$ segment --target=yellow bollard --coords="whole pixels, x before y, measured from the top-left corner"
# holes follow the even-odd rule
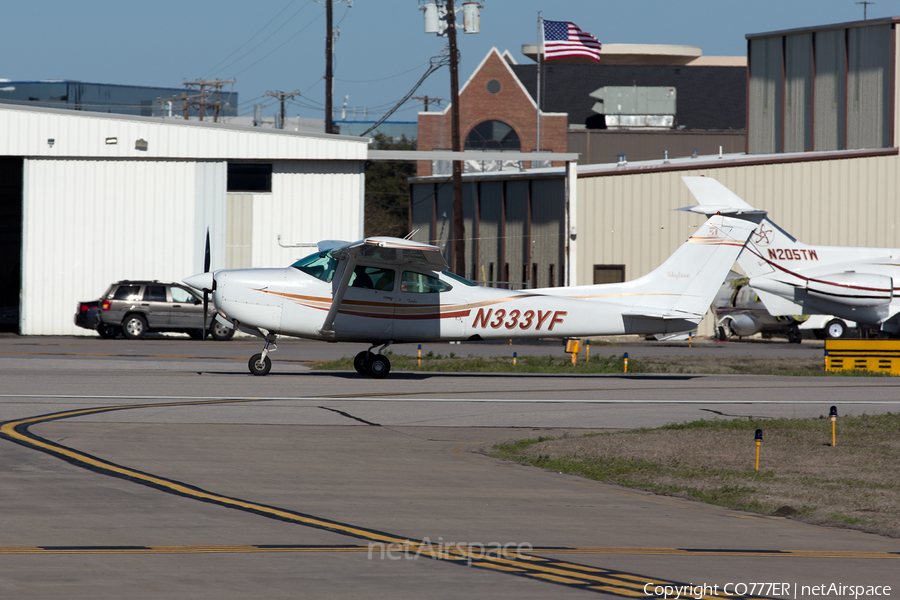
[[[517,364],[517,352],[514,352],[513,355],[513,365],[516,366]]]
[[[836,444],[836,426],[837,410],[836,406],[831,406],[830,411],[830,417],[832,425],[832,446],[834,447]]]
[[[586,343],[586,362],[589,362],[590,342],[590,340],[587,340]]]
[[[759,469],[759,457],[761,444],[763,437],[763,433],[761,429],[757,429],[755,433],[756,451],[756,471],[760,470]]]
[[[420,343],[418,346],[418,365],[420,368],[421,364],[422,352],[422,347]]]
[[[627,373],[628,365],[628,352],[624,353],[624,373]]]

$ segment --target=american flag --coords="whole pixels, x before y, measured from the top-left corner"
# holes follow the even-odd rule
[[[582,31],[575,23],[544,20],[544,59],[549,60],[567,57],[587,57],[599,62],[599,55],[602,45],[593,35]]]

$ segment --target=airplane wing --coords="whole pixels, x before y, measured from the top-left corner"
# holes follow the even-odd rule
[[[428,268],[435,271],[442,271],[450,268],[442,255],[439,247],[432,245],[399,238],[385,237],[371,237],[360,241],[348,244],[333,251],[333,255],[339,259],[354,257],[358,259],[363,257],[370,261],[389,263],[390,265],[407,264]]]
[[[332,337],[336,334],[332,327],[357,262],[363,260],[372,266],[380,264],[395,266],[406,264],[438,271],[447,270],[449,266],[437,246],[404,239],[388,237],[372,237],[332,249],[332,255],[340,261],[346,261],[342,276],[335,288],[331,305],[322,326],[319,331],[323,336]]]

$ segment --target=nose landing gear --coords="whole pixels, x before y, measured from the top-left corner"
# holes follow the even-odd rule
[[[268,353],[277,350],[277,346],[275,343],[276,336],[268,332],[265,336],[265,344],[262,352],[254,355],[250,359],[248,365],[251,374],[258,376],[264,376],[270,372],[272,364],[271,360],[268,356]]]
[[[369,376],[376,379],[380,379],[386,377],[390,371],[391,365],[388,357],[380,353],[393,342],[388,342],[379,349],[377,354],[371,351],[378,344],[373,344],[367,351],[363,351],[357,354],[354,359],[354,367],[359,374]]]

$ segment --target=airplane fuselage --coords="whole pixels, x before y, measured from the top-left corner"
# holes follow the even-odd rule
[[[553,338],[624,333],[659,333],[660,322],[643,323],[640,319],[621,315],[626,306],[614,298],[586,299],[562,295],[553,288],[523,291],[469,286],[442,275],[431,272],[452,289],[438,293],[413,292],[396,285],[389,289],[349,287],[334,320],[333,335],[320,329],[333,300],[333,285],[291,267],[281,269],[222,270],[215,274],[217,286],[213,296],[214,304],[224,318],[277,334],[328,341],[385,342],[459,341],[470,339]],[[696,326],[696,321],[670,319],[665,327],[672,331],[684,331]]]

